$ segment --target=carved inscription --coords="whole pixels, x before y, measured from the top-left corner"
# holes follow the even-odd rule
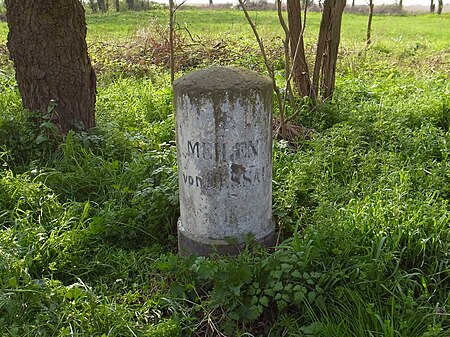
[[[195,176],[189,175],[183,172],[182,175],[184,183],[190,186],[208,190],[211,189],[235,188],[250,187],[269,181],[270,178],[265,167],[259,167],[247,169],[242,165],[238,165],[233,163],[230,169],[223,167],[216,168],[209,172],[207,172],[201,176]]]
[[[186,144],[184,156],[192,158],[194,160],[207,161],[211,161],[211,171],[203,172],[201,176],[194,176],[184,172],[182,174],[182,180],[186,185],[207,190],[211,189],[238,188],[242,188],[254,186],[270,180],[270,176],[264,167],[258,167],[253,164],[245,167],[245,159],[258,157],[260,153],[260,139],[237,142],[230,145],[223,142],[208,142],[188,140]]]
[[[221,161],[223,162],[229,160],[233,161],[238,159],[256,157],[259,155],[259,139],[252,141],[237,142],[231,146],[225,143],[217,143],[194,141],[188,140],[187,145],[187,155],[197,159]]]

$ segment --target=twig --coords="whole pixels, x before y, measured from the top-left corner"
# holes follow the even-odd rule
[[[244,12],[244,14],[248,22],[251,27],[256,39],[263,57],[266,68],[272,72],[273,72],[273,70],[268,60],[263,43],[258,33],[255,25],[249,15],[243,0],[239,0],[239,2]]]
[[[267,57],[263,43],[259,35],[255,25],[249,15],[246,7],[243,0],[238,0],[244,12],[244,14],[248,22],[251,27],[260,49],[266,68],[268,72],[271,77],[273,84],[273,88],[275,92],[279,109],[280,114],[281,130],[283,139],[286,135],[285,124],[285,112],[284,107],[281,96],[280,91],[276,83],[275,74],[273,68],[270,64]]]
[[[188,28],[186,24],[184,27],[182,27],[177,23],[176,22],[178,30],[185,30],[189,36],[189,38],[190,38],[192,42],[199,44],[201,44],[201,39],[200,39],[196,41]]]
[[[174,11],[177,11],[183,4],[184,6],[184,3],[188,0],[184,0],[178,5],[176,5],[175,9],[174,7]]]
[[[285,38],[283,41],[285,61],[285,69],[286,87],[286,91],[283,102],[284,107],[286,106],[286,102],[288,94],[291,102],[291,106],[293,106],[295,101],[292,90],[291,81],[290,57],[290,51],[289,47],[290,39],[290,31],[283,17],[282,12],[282,4],[281,0],[277,0],[276,5],[277,3],[277,12],[279,21],[285,33]]]

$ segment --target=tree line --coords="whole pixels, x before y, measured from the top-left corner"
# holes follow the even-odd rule
[[[9,29],[7,46],[15,67],[17,81],[24,107],[35,112],[37,121],[50,114],[50,121],[63,133],[73,130],[88,130],[95,126],[96,76],[87,52],[85,14],[82,2],[78,0],[5,0],[7,21]],[[346,0],[324,0],[322,4],[322,16],[313,66],[309,65],[306,59],[303,37],[307,9],[309,1],[295,0],[287,0],[287,23],[282,14],[282,0],[276,0],[279,20],[284,31],[283,46],[285,53],[286,83],[285,95],[276,84],[274,67],[265,55],[264,45],[246,11],[244,0],[239,0],[258,41],[267,70],[273,81],[281,118],[281,134],[284,134],[285,123],[297,115],[295,108],[297,99],[307,98],[313,103],[332,99],[335,82],[335,74],[340,38],[341,19],[346,4]],[[151,4],[150,0],[126,0],[126,3],[119,0],[89,0],[90,4],[95,3],[98,10],[107,10],[112,3],[119,10],[126,5],[129,10],[138,10],[142,4]],[[169,9],[171,26],[171,37],[173,33],[173,15],[178,7],[170,0],[172,5]],[[293,112],[292,116],[284,116],[286,101],[290,101]],[[370,21],[369,19],[367,40],[370,44]],[[370,0],[371,9],[370,18],[373,13],[373,0]],[[172,50],[170,59],[172,64],[174,57]]]
[[[89,7],[93,13],[100,12],[106,12],[112,9],[118,12],[125,10],[149,10],[156,4],[152,1],[148,0],[127,0],[123,1],[119,0],[89,0],[88,3]]]

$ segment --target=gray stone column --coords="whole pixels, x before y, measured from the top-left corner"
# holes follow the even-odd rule
[[[244,237],[250,233],[262,244],[271,246],[274,242],[274,225],[272,217],[272,83],[270,79],[241,68],[214,67],[196,71],[182,77],[174,82],[174,102],[176,118],[176,132],[180,203],[181,211],[178,227],[179,252],[183,255],[193,254],[206,255],[215,252],[222,254],[237,254],[244,245]]]

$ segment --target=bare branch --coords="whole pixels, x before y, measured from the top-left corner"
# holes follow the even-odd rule
[[[184,5],[187,0],[183,0],[181,3],[175,6],[174,11],[176,11],[183,5]]]
[[[247,9],[243,0],[239,0],[239,2],[244,12],[244,14],[248,22],[251,27],[258,44],[263,57],[264,62],[268,71],[273,71],[267,57],[263,43],[258,33],[255,25],[250,17]]]
[[[276,0],[277,4],[277,10],[279,21],[285,33],[285,35],[289,35],[289,30],[288,26],[287,26],[282,14],[282,1],[280,0]]]
[[[238,0],[244,12],[244,14],[248,22],[251,27],[260,49],[261,53],[263,57],[266,68],[272,80],[273,84],[273,88],[276,95],[277,103],[279,109],[281,126],[282,137],[285,138],[286,134],[285,121],[284,122],[285,116],[285,106],[281,97],[280,89],[278,87],[276,83],[275,74],[273,68],[269,62],[266,53],[264,45],[259,35],[255,25],[250,17],[246,7],[243,0]]]

